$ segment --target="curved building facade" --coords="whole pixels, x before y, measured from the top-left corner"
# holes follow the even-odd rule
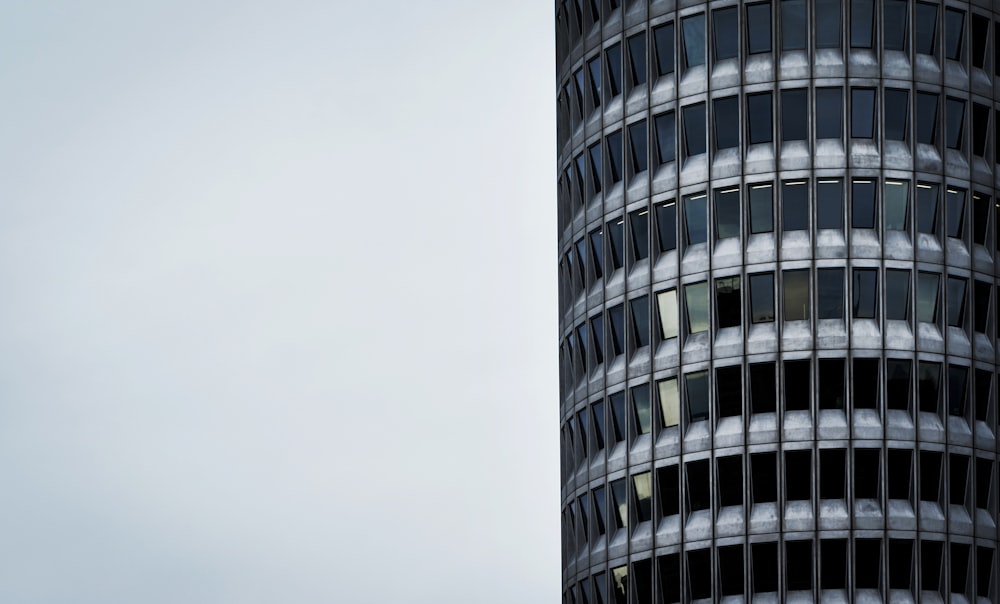
[[[997,317],[1000,207],[997,203],[1000,133],[1000,6],[994,2],[878,0],[574,0],[557,2],[559,285],[564,603],[636,604],[703,601],[998,602],[997,357],[1000,327]]]

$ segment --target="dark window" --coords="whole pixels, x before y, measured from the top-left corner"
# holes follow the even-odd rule
[[[622,180],[623,174],[623,157],[622,134],[620,130],[609,135],[606,140],[607,145],[611,184],[615,184]]]
[[[611,417],[614,440],[614,444],[626,440],[627,418],[625,394],[623,391],[609,395],[609,402],[612,413]]]
[[[606,521],[607,523],[605,487],[599,487],[593,490],[592,494],[594,502],[593,509],[595,514],[594,523],[598,535],[604,535],[606,531]]]
[[[964,113],[965,105],[964,101],[948,97],[946,103],[946,131],[947,135],[946,142],[948,148],[955,149],[961,149],[963,140],[963,131]]]
[[[911,361],[906,359],[886,359],[886,402],[889,409],[901,410],[905,411],[909,409],[911,377]]]
[[[945,9],[945,42],[946,58],[957,61],[961,61],[964,23],[965,12],[951,9]]]
[[[622,92],[622,67],[621,44],[616,44],[605,50],[605,58],[607,65],[607,70],[610,98],[617,96]]]
[[[917,2],[915,12],[915,50],[917,54],[935,55],[937,16],[937,5],[921,2]]]
[[[976,458],[975,464],[976,480],[976,507],[988,510],[991,491],[993,461],[985,458]]]
[[[775,364],[771,362],[752,364],[748,365],[750,385],[751,409],[752,413],[773,413],[776,408],[776,387]]]
[[[737,327],[741,325],[740,277],[716,278],[716,303],[719,328]]]
[[[725,190],[715,190],[714,195],[716,239],[723,239],[731,237],[740,237],[740,219],[741,211],[740,204],[739,187]]]
[[[718,548],[720,587],[722,596],[738,596],[744,594],[744,563],[743,544],[736,545],[722,546]]]
[[[973,243],[986,246],[987,235],[989,228],[990,210],[992,206],[990,197],[977,192],[972,194],[973,228]]]
[[[976,332],[985,334],[987,331],[988,321],[990,314],[990,304],[992,287],[989,283],[977,280],[974,283],[974,328]]]
[[[808,212],[809,208],[808,201],[808,183],[804,181],[786,182],[782,184],[783,231],[809,230]]]
[[[782,275],[783,287],[783,293],[784,321],[806,320],[810,319],[809,304],[809,270],[784,270]]]
[[[674,161],[676,154],[676,125],[674,112],[670,111],[655,117],[655,122],[657,146],[659,163],[662,164]]]
[[[626,481],[624,478],[615,481],[610,484],[610,488],[615,512],[614,516],[617,529],[623,529],[628,527],[628,494]]]
[[[993,549],[988,547],[977,546],[976,551],[977,584],[976,591],[976,596],[989,599],[993,575]]]
[[[842,229],[843,221],[843,184],[841,180],[818,180],[816,190],[816,197],[817,229]]]
[[[821,499],[843,499],[845,494],[845,451],[841,449],[824,449],[819,451],[820,471],[820,481],[819,490]]]
[[[681,108],[684,122],[684,139],[686,156],[688,157],[704,153],[706,152],[706,139],[705,106],[703,102]]]
[[[627,42],[630,61],[629,64],[632,86],[637,87],[645,83],[647,79],[646,38],[645,32],[629,37]],[[671,43],[670,48],[670,69],[673,70],[673,63],[672,58],[673,48]],[[672,28],[672,23],[668,25]]]
[[[704,549],[687,551],[687,561],[689,596],[691,600],[710,598],[712,589],[711,556],[711,549]]]
[[[820,589],[829,589],[842,590],[847,584],[847,539],[821,539],[820,544]]]
[[[973,145],[972,149],[973,155],[986,158],[987,144],[991,130],[989,122],[991,112],[989,107],[977,103],[973,103],[972,116],[972,136]]]
[[[936,128],[938,95],[931,93],[917,92],[917,109],[916,113],[917,121],[916,128],[917,142],[932,145],[936,144]]]
[[[950,581],[952,593],[965,593],[967,588],[968,576],[969,554],[971,550],[970,544],[952,542],[950,546]]]
[[[687,398],[689,417],[690,422],[700,421],[708,419],[709,411],[709,399],[708,376],[706,371],[700,371],[691,373],[685,375],[685,383],[687,394]]]
[[[754,594],[776,592],[778,584],[778,542],[760,542],[751,544],[752,588]]]
[[[707,195],[703,193],[694,195],[685,197],[684,212],[685,220],[686,240],[688,245],[693,245],[707,242]]]
[[[844,359],[820,359],[818,363],[819,383],[819,409],[844,409],[845,388],[844,373]]]
[[[604,331],[603,316],[600,314],[591,319],[591,332],[594,338],[594,345],[593,350],[595,363],[599,364],[603,363],[605,350],[604,343]]]
[[[586,161],[583,154],[583,152],[575,157],[576,173],[576,182],[578,195],[580,199],[581,205],[584,204],[586,198],[585,187],[585,178],[584,176],[586,168]]]
[[[806,89],[789,89],[781,91],[781,124],[783,141],[806,140],[808,132],[808,95]]]
[[[764,233],[773,231],[773,188],[771,184],[759,184],[749,186],[750,231],[752,234]]]
[[[938,409],[940,375],[941,368],[939,363],[927,362],[918,362],[919,371],[918,380],[918,388],[919,408],[921,412],[937,413]]]
[[[700,460],[685,463],[685,471],[687,479],[688,508],[691,512],[696,511],[709,509],[711,503],[710,498],[710,469],[708,460]]]
[[[785,485],[787,501],[807,500],[811,499],[810,490],[812,471],[811,450],[785,451]]]
[[[917,287],[917,322],[937,323],[937,310],[939,283],[939,275],[934,273],[918,272]]]
[[[747,95],[747,120],[749,124],[749,144],[767,143],[773,141],[772,126],[771,93],[759,93]]]
[[[743,486],[742,455],[732,455],[717,458],[718,477],[719,503],[721,507],[734,506],[741,506],[743,502]]]
[[[851,136],[855,138],[873,138],[875,130],[875,90],[871,89],[851,89],[851,101],[852,105],[851,110],[852,119],[851,124]]]
[[[591,188],[591,194],[596,194],[601,192],[602,188],[602,158],[601,145],[598,142],[589,148],[588,155],[590,160]]]
[[[885,139],[890,140],[903,141],[907,140],[908,112],[908,90],[888,89],[884,90],[884,113]]]
[[[657,470],[657,480],[661,513],[665,517],[679,514],[679,477],[677,465],[671,465],[662,467]]]
[[[719,417],[734,417],[742,415],[742,374],[740,366],[721,367],[716,370],[716,379],[718,403]]]
[[[648,559],[633,562],[631,569],[631,573],[629,580],[636,596],[635,600],[636,604],[652,604],[652,561]]]
[[[852,182],[852,228],[875,228],[876,184],[875,180],[856,180]]]
[[[877,286],[877,269],[853,269],[853,318],[858,319],[872,319],[876,318]]]
[[[784,378],[785,410],[808,410],[810,402],[811,380],[811,369],[809,360],[784,361]]]
[[[950,415],[962,417],[965,415],[966,401],[968,368],[963,366],[949,365],[948,370],[949,389],[948,390],[948,406]]]
[[[781,47],[782,51],[806,50],[806,38],[808,29],[806,17],[806,0],[781,0],[780,4],[781,32]]]
[[[841,121],[842,111],[842,88],[817,88],[815,92],[816,96],[816,139],[840,139],[842,135],[842,125]],[[825,31],[829,28],[819,28],[820,33]]]
[[[688,69],[705,63],[705,21],[704,14],[699,14],[682,19],[685,64]]]
[[[600,57],[595,57],[588,62],[588,68],[590,88],[590,107],[595,110],[601,106],[601,92],[602,82]]]
[[[919,183],[917,186],[917,226],[918,232],[929,234],[936,234],[936,229],[937,217],[938,189],[937,185]]]
[[[636,347],[642,347],[648,345],[650,340],[649,308],[647,296],[643,296],[630,301],[630,310],[632,330],[632,336]]]
[[[888,50],[906,51],[907,0],[884,0],[883,10],[884,16],[883,47]]]
[[[972,17],[972,35],[971,62],[973,67],[984,69],[988,44],[988,35],[990,22],[988,18],[973,14]]]
[[[629,214],[629,231],[632,244],[632,252],[636,261],[647,258],[649,254],[648,211],[644,209],[635,211]]]
[[[889,539],[888,557],[889,589],[911,590],[912,582],[912,564],[913,542],[909,540]]]
[[[812,590],[812,578],[813,564],[812,560],[813,546],[811,540],[786,541],[787,586],[789,591],[806,590]]]
[[[635,508],[636,520],[639,522],[645,522],[650,520],[652,516],[651,503],[651,475],[648,471],[643,473],[637,474],[632,477],[633,496],[635,503]]]
[[[964,506],[966,497],[969,459],[967,456],[952,453],[949,457],[949,500],[950,504],[955,505]]]
[[[948,325],[954,327],[963,327],[964,323],[965,307],[966,279],[951,277],[949,276],[947,281],[948,309]]]
[[[713,27],[713,38],[714,56],[716,61],[734,58],[738,56],[739,45],[738,28],[738,13],[736,7],[731,7],[712,11]]]
[[[676,249],[676,203],[672,201],[656,206],[657,239],[660,253]]]
[[[879,449],[859,448],[854,450],[854,498],[859,499],[878,499],[879,472],[879,462],[880,454]]]
[[[646,171],[648,166],[647,143],[647,134],[646,121],[643,120],[630,125],[628,129],[630,144],[630,154],[632,165],[632,174],[638,174]]]
[[[769,2],[748,5],[746,9],[747,25],[748,50],[750,54],[767,53],[771,51],[771,6]]]
[[[919,451],[920,501],[938,502],[939,500],[941,473],[941,453],[936,451],[923,450]]]
[[[660,592],[663,598],[664,604],[673,604],[681,601],[680,554],[674,553],[672,554],[664,555],[657,558]]]
[[[921,541],[920,563],[921,569],[921,589],[927,591],[940,591],[941,585],[941,566],[942,560],[943,542],[937,541]]]
[[[905,181],[897,181],[885,180],[883,189],[884,225],[886,230],[907,230],[907,225],[909,198],[909,183]]]
[[[622,268],[624,261],[624,219],[620,218],[607,223],[605,228],[608,235],[608,241],[611,263],[612,261],[612,270]]]
[[[909,499],[910,491],[912,451],[908,449],[894,449],[890,448],[888,451],[888,466],[887,470],[888,484],[888,498],[893,499]]]
[[[851,48],[871,48],[873,44],[874,14],[874,4],[873,0],[851,0]]]
[[[854,409],[874,409],[878,407],[879,393],[879,359],[855,358],[853,362],[853,373],[851,382],[853,389],[852,396]]]
[[[817,308],[817,319],[844,319],[844,268],[822,268],[816,270]]]
[[[756,453],[750,455],[752,491],[753,503],[757,504],[777,502],[776,454],[772,452]]]
[[[713,99],[716,150],[738,147],[740,130],[739,121],[739,108],[738,97],[732,97]]]
[[[909,289],[910,285],[910,270],[902,270],[887,269],[885,273],[885,319],[890,320],[907,320],[910,303]]]
[[[823,27],[816,27],[816,48],[840,48],[841,34],[841,0],[816,0],[815,9],[815,23],[822,23]]]
[[[668,23],[655,28],[653,32],[655,49],[657,61],[657,72],[660,77],[674,72],[674,23]]]
[[[592,406],[592,418],[593,436],[597,451],[602,450],[605,446],[605,427],[604,406],[604,402],[595,402]]]
[[[855,553],[855,580],[857,589],[878,589],[881,563],[881,539],[856,539],[854,543]]]
[[[582,115],[587,112],[584,105],[584,73],[582,69],[580,69],[573,73],[575,85],[574,90],[577,103],[578,112]]]
[[[991,371],[977,369],[975,372],[975,406],[976,420],[987,422],[991,405],[992,375]]]
[[[625,350],[626,341],[625,332],[625,314],[623,305],[618,305],[609,309],[608,313],[612,336],[611,340],[613,357],[623,354]]]

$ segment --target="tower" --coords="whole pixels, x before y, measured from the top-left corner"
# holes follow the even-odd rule
[[[561,458],[564,602],[634,604],[755,599],[762,601],[997,601],[997,360],[1000,326],[996,314],[1000,211],[996,202],[1000,133],[1000,5],[987,1],[837,0],[707,1],[687,0],[561,0],[556,3]]]

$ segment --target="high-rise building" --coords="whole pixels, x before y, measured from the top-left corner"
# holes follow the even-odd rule
[[[998,602],[998,321],[1000,86],[1000,2],[993,0],[927,2],[907,0],[561,0],[557,1],[558,197],[564,603],[643,604],[697,601]]]

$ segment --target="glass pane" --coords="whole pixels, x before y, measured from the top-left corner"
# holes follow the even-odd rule
[[[851,48],[871,48],[873,41],[874,9],[874,2],[871,0],[851,0]]]
[[[714,52],[716,61],[737,57],[739,48],[738,25],[738,13],[735,7],[716,10],[712,12],[714,30],[713,34]]]
[[[628,38],[628,45],[630,60],[630,72],[633,86],[640,86],[646,82],[647,74],[646,47],[646,36],[643,32]],[[672,55],[673,51],[671,43],[670,48],[670,66],[672,72]]]
[[[667,203],[656,206],[657,235],[659,247],[661,253],[676,249],[676,203],[672,201]]]
[[[783,283],[784,321],[808,320],[810,315],[809,310],[809,277],[808,270],[783,271],[782,278]]]
[[[678,383],[676,378],[669,378],[658,382],[658,389],[661,411],[661,415],[663,419],[663,427],[669,427],[679,425],[679,396]]]
[[[783,51],[802,50],[806,48],[807,25],[806,18],[806,0],[781,0],[781,45]]]
[[[883,10],[884,10],[884,35],[883,45],[886,50],[893,50],[904,51],[906,47],[907,5],[906,0],[884,0]]]
[[[876,315],[877,285],[877,271],[874,269],[854,269],[853,274],[853,317],[859,319],[873,319]]]
[[[625,396],[623,391],[609,395],[609,401],[612,413],[612,421],[615,434],[615,443],[620,442],[626,439],[627,418]]]
[[[603,275],[603,230],[597,230],[590,234],[591,251],[592,253],[590,260],[594,271],[595,278],[600,279]]]
[[[946,196],[947,206],[947,233],[949,237],[962,238],[963,234],[965,195],[965,191],[956,189],[947,189]]]
[[[639,434],[646,434],[650,432],[651,428],[651,417],[650,394],[648,385],[643,384],[630,389],[633,404],[633,408],[636,419],[636,424]]]
[[[819,268],[817,272],[818,319],[844,319],[844,291],[845,287],[844,274],[844,268]]]
[[[675,157],[675,138],[676,140],[674,112],[671,111],[655,117],[655,122],[659,163],[661,164],[674,161]]]
[[[748,120],[749,124],[749,144],[766,143],[772,141],[772,127],[771,94],[769,93],[747,95]]]
[[[887,140],[906,141],[908,109],[908,90],[887,89],[884,92],[885,136]]]
[[[636,347],[642,347],[649,344],[649,319],[648,296],[643,296],[630,301],[632,325],[633,328],[632,333]]]
[[[973,235],[973,242],[980,245],[985,245],[988,232],[990,211],[992,204],[991,197],[975,192],[972,196],[973,224],[974,228]]]
[[[602,85],[600,57],[596,57],[588,62],[588,70],[590,77],[590,87],[592,108],[598,108],[601,104],[601,89]]]
[[[874,138],[875,92],[873,89],[852,89],[852,113],[851,136],[855,138]]]
[[[683,114],[685,133],[684,131],[685,148],[687,156],[692,156],[705,153],[706,139],[705,108],[704,102],[682,108]]]
[[[591,321],[591,332],[594,338],[594,357],[597,364],[603,363],[604,359],[604,353],[605,349],[604,342],[604,330],[603,315],[596,315]]]
[[[636,261],[647,258],[649,254],[648,215],[648,210],[639,210],[630,214],[630,232],[633,248],[633,254]]]
[[[842,88],[816,88],[816,138],[821,139],[829,138],[838,139],[842,137],[842,124],[841,120],[842,112]]]
[[[589,148],[590,167],[592,191],[594,194],[599,193],[602,189],[602,167],[603,169],[601,148],[600,144],[596,144]]]
[[[886,319],[895,320],[906,320],[908,317],[909,299],[910,271],[906,270],[887,270],[885,276],[885,283],[886,293],[885,298],[886,312]]]
[[[614,97],[620,94],[622,89],[622,67],[621,44],[616,44],[607,49],[605,58],[608,66],[608,76],[610,91],[609,89],[610,97]]]
[[[709,401],[708,376],[706,371],[690,373],[685,375],[685,380],[690,421],[693,422],[708,419]]]
[[[595,402],[592,407],[592,412],[593,418],[592,423],[597,450],[603,449],[605,445],[605,427],[604,404],[601,402]]]
[[[921,183],[917,185],[917,209],[918,231],[922,233],[932,234],[936,234],[937,202],[938,197],[937,190],[937,186]]]
[[[644,120],[629,126],[628,130],[629,134],[631,155],[633,174],[637,174],[646,171],[648,166],[647,153],[647,136],[646,121]]]
[[[982,69],[985,67],[990,22],[988,18],[973,14],[972,17],[972,51],[971,62],[974,67]]]
[[[719,150],[738,147],[739,143],[740,126],[739,119],[739,106],[738,97],[716,98],[713,102],[715,123],[715,133],[716,147]]]
[[[608,149],[608,154],[610,174],[610,184],[618,183],[622,178],[623,164],[623,156],[622,133],[619,131],[608,136],[606,142]]]
[[[769,2],[747,5],[748,45],[749,54],[766,53],[771,51],[771,6]]]
[[[674,27],[673,23],[667,23],[654,29],[653,32],[655,49],[657,61],[657,72],[660,77],[674,72]]]
[[[707,242],[707,195],[703,193],[686,197],[685,200],[684,210],[686,229],[687,245],[693,245]]]
[[[964,319],[966,280],[961,278],[949,277],[947,281],[948,309],[948,325],[955,327],[962,327]]]
[[[973,146],[972,150],[973,154],[979,157],[986,157],[986,149],[991,131],[989,121],[991,112],[990,107],[976,103],[973,103],[971,131],[973,135]]]
[[[946,101],[946,143],[949,149],[961,149],[963,138],[963,131],[964,113],[965,105],[964,101],[954,99],[949,97]]]
[[[637,519],[641,522],[647,521],[651,519],[651,472],[644,472],[633,477],[633,484],[637,510]]]
[[[932,4],[917,2],[915,12],[915,27],[916,31],[915,38],[915,52],[921,54],[934,54],[937,19],[937,6]]]
[[[936,315],[939,283],[939,275],[934,273],[919,272],[917,282],[917,321],[921,322],[936,323],[937,317]]]
[[[691,68],[705,63],[705,31],[704,14],[699,14],[683,19],[682,22],[686,67]]]
[[[740,233],[740,201],[738,188],[722,190],[716,190],[714,195],[715,199],[716,235],[717,240],[731,237],[738,237]]]
[[[946,9],[945,14],[945,36],[946,58],[953,60],[961,60],[964,19],[965,14],[961,11],[950,9]]]
[[[885,226],[886,230],[905,230],[907,226],[908,200],[908,182],[892,181],[886,181],[884,188],[884,210]]]
[[[852,182],[852,228],[875,228],[875,182],[867,180],[857,180]]]
[[[916,96],[917,100],[917,121],[916,128],[917,142],[920,143],[934,145],[936,141],[936,131],[937,109],[938,96],[934,94],[918,92]]]
[[[686,308],[687,310],[688,328],[688,332],[692,334],[708,331],[709,325],[708,298],[707,281],[698,283],[690,284],[684,286]]]
[[[718,328],[739,327],[741,323],[740,277],[729,277],[716,279],[716,306],[718,321]]]
[[[843,221],[843,185],[841,180],[818,180],[816,194],[817,227],[821,229],[842,229]]]
[[[773,273],[762,273],[749,276],[751,303],[751,319],[752,323],[765,323],[774,321],[774,294]]]
[[[749,189],[749,197],[751,228],[751,233],[753,234],[769,232],[773,231],[772,187],[769,183],[764,185],[752,185]]]
[[[815,22],[824,25],[816,28],[816,48],[840,48],[841,30],[841,0],[816,0],[816,9]]]
[[[611,343],[612,345],[613,356],[617,356],[621,354],[625,351],[626,341],[624,306],[618,305],[608,310],[609,321],[612,335]]]
[[[806,89],[781,90],[781,110],[782,116],[781,120],[782,136],[782,141],[806,140],[808,132],[808,126],[807,111],[808,97]]]
[[[624,263],[624,219],[618,219],[611,222],[607,223],[606,228],[608,233],[609,249],[613,267],[615,269],[621,268]]]
[[[665,340],[677,337],[679,328],[679,315],[677,293],[675,289],[671,289],[657,294],[657,302],[658,312],[661,329],[661,337]]]
[[[808,230],[808,187],[806,181],[782,183],[783,231]]]

